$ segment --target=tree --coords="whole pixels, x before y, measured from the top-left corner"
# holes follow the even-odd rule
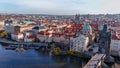
[[[68,54],[71,55],[75,55],[76,52],[73,50],[70,51],[69,49]]]
[[[41,41],[37,38],[35,38],[34,42],[39,42]]]
[[[55,56],[56,55],[60,55],[62,52],[60,48],[58,47],[54,49]]]
[[[0,33],[0,37],[4,37],[7,36],[7,32],[4,31]]]

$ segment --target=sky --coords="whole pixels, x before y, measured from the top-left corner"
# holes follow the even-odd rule
[[[62,15],[66,15],[81,14],[116,14],[120,13],[120,7],[119,9],[120,4],[120,0],[0,0],[0,13],[11,13],[26,14],[49,14]]]

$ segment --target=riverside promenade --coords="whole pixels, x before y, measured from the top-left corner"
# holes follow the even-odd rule
[[[0,39],[0,43],[2,43],[8,45],[32,45],[43,46],[47,46],[47,43],[40,43],[28,42],[21,42],[13,41],[5,39]]]

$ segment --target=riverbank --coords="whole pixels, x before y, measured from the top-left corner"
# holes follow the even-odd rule
[[[86,53],[81,52],[69,51],[63,51],[58,48],[56,49],[51,51],[52,56],[71,56],[80,58],[85,59],[89,59],[93,56],[89,57],[86,55],[84,54]]]
[[[29,42],[21,42],[13,41],[5,39],[1,39],[0,37],[0,42],[1,44],[10,45],[34,45],[43,46],[47,46],[49,44],[45,43],[41,43]]]

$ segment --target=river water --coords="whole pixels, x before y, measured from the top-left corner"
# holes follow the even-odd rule
[[[27,50],[24,52],[19,53],[14,50],[6,50],[5,47],[4,48],[1,44],[0,46],[0,68],[82,68],[87,61],[81,59],[76,57],[62,56],[58,56],[52,57],[48,54],[50,53],[44,52],[39,52],[33,49]]]

